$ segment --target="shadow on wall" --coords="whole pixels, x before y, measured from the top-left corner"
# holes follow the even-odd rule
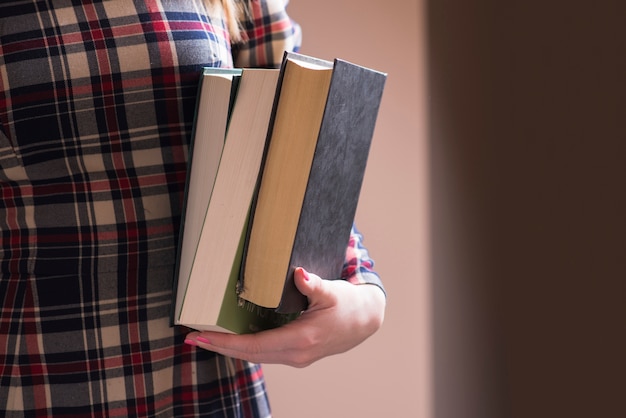
[[[431,177],[433,226],[434,408],[436,418],[626,416],[622,399],[625,345],[615,337],[623,333],[626,230],[626,163],[626,131],[623,120],[626,109],[626,66],[624,17],[626,5],[616,2],[593,5],[540,3],[512,0],[506,2],[447,0],[428,3]]]

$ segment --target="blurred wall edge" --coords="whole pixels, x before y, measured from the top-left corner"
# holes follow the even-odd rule
[[[623,19],[626,9],[622,1],[570,2],[436,0],[427,3],[428,47],[429,131],[430,135],[433,293],[434,417],[439,418],[536,417],[626,417],[624,409],[626,260],[626,33]]]

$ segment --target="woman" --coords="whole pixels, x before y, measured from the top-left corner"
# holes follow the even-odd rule
[[[311,272],[297,270],[296,285],[310,299],[310,307],[301,318],[277,330],[242,336],[196,332],[168,325],[172,280],[189,139],[197,86],[202,66],[277,66],[284,50],[295,50],[299,44],[299,29],[287,16],[283,0],[253,0],[245,4],[195,0],[48,0],[19,0],[0,3],[0,189],[2,193],[0,224],[2,235],[0,294],[0,410],[3,416],[55,416],[264,417],[270,415],[261,368],[255,363],[274,362],[302,367],[322,357],[349,350],[373,333],[382,323],[385,301],[381,285],[359,235],[353,231],[344,269],[345,281],[324,281]]]

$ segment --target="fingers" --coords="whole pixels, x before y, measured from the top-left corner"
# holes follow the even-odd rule
[[[254,362],[261,362],[260,354],[262,353],[261,345],[259,345],[264,343],[259,341],[257,334],[235,335],[212,332],[193,332],[187,335],[186,343],[192,345],[228,356],[242,359]]]
[[[314,360],[302,356],[307,354],[305,339],[302,332],[292,332],[292,325],[288,324],[280,328],[266,331],[255,334],[236,335],[213,332],[193,332],[187,335],[186,343],[227,356],[241,359],[257,363],[278,363],[301,367],[309,364]]]

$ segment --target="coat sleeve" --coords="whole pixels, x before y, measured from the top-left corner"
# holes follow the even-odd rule
[[[368,250],[363,245],[363,236],[353,224],[347,249],[341,278],[355,284],[373,284],[379,286],[384,293],[385,291],[383,284],[378,274],[374,269],[374,260],[370,258]]]

